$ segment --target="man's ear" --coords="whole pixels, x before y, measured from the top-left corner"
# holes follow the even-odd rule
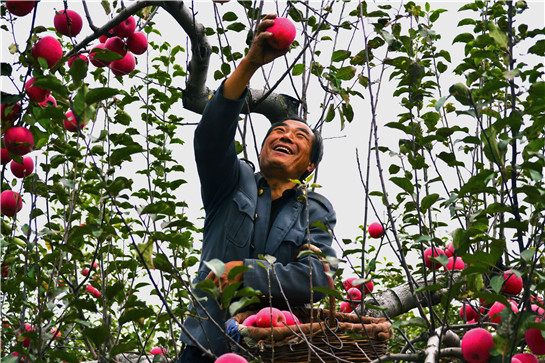
[[[306,169],[308,173],[312,173],[316,167],[316,164],[312,162],[310,162]]]

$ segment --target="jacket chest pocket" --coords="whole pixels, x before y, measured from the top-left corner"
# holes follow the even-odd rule
[[[233,202],[226,219],[224,227],[226,232],[226,238],[228,242],[238,247],[244,247],[248,245],[251,239],[253,232],[254,223],[255,205],[252,204],[248,196],[239,191],[234,194]]]
[[[282,241],[275,255],[277,258],[278,262],[285,264],[296,260],[297,254],[298,249],[306,242],[305,237],[306,234],[304,230],[294,228],[288,232]]]

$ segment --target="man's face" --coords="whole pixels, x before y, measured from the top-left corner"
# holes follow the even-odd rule
[[[314,135],[311,129],[305,124],[301,122],[293,120],[288,120],[279,125],[274,127],[264,142],[262,149],[259,155],[259,161],[261,172],[266,178],[297,179],[301,177],[305,171],[311,172],[315,169],[315,164],[310,162],[310,156]]]

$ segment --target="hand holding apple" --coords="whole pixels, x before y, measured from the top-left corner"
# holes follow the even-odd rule
[[[267,39],[268,44],[273,48],[277,50],[287,50],[295,38],[296,34],[296,30],[295,26],[292,21],[286,18],[280,17],[276,17],[272,26],[269,27],[265,30],[273,35]]]

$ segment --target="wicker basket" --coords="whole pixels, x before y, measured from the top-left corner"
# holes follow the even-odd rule
[[[312,325],[310,321],[310,309],[293,309],[293,313],[298,317],[301,322],[298,326],[267,328],[254,327],[241,325],[245,318],[256,312],[250,311],[235,315],[231,323],[235,322],[240,338],[240,344],[263,362],[291,363],[304,362],[367,362],[387,353],[388,341],[393,335],[389,322],[382,318],[365,317],[337,312],[333,310],[313,309]],[[234,344],[231,349],[251,361],[252,357]]]

